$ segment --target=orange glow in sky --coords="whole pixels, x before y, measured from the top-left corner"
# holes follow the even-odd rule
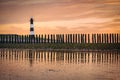
[[[35,34],[55,34],[59,33],[63,34],[70,33],[120,33],[120,0],[0,0],[0,34],[29,34],[30,22],[29,23],[30,17],[33,17],[34,21]]]

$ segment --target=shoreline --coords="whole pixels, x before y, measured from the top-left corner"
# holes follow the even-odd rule
[[[108,51],[120,51],[120,43],[116,44],[0,44],[0,49],[18,49],[33,50],[48,51],[76,51],[87,52],[85,51],[89,52],[91,52],[95,51],[93,52]]]
[[[107,50],[93,50],[81,49],[24,49],[12,48],[0,48],[0,50],[4,49],[3,50],[9,49],[14,50],[30,50],[43,51],[71,51],[71,52],[73,51],[80,52],[78,51],[83,52],[96,52],[109,51],[120,51],[119,49]]]

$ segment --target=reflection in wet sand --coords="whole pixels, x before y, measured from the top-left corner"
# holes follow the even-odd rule
[[[54,80],[119,80],[120,72],[120,51],[103,51],[89,52],[81,51],[83,52],[75,51],[46,51],[31,49],[32,50],[26,49],[0,49],[0,80],[34,80],[49,80],[47,79]]]
[[[19,61],[20,59],[20,61],[23,60],[27,60],[30,64],[31,65],[35,62],[33,61],[37,61],[47,63],[53,63],[55,64],[57,62],[62,62],[66,64],[67,63],[77,64],[82,63],[98,63],[102,64],[103,63],[107,63],[111,64],[115,63],[119,64],[120,60],[119,58],[120,56],[120,52],[118,51],[107,51],[91,52],[81,52],[63,51],[65,52],[58,51],[54,52],[56,51],[48,51],[32,50],[26,50],[10,49],[4,49],[2,50],[1,48],[0,53],[0,58],[1,60],[5,60],[5,59],[10,61],[13,60]]]

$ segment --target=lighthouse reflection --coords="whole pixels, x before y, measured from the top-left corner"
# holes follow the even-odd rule
[[[0,49],[0,59],[4,61],[4,60],[11,61],[25,61],[29,63],[31,67],[37,62],[42,63],[56,64],[60,63],[67,64],[84,64],[88,63],[86,64],[94,63],[101,64],[105,63],[110,64],[119,64],[120,62],[120,52],[118,51],[107,51],[91,52],[79,52],[73,51],[75,52],[69,51],[46,51],[36,50],[32,49],[34,50],[18,49]]]

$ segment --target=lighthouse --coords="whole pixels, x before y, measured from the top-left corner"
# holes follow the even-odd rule
[[[33,22],[33,18],[30,18],[30,37],[33,38],[34,36],[34,27]]]

